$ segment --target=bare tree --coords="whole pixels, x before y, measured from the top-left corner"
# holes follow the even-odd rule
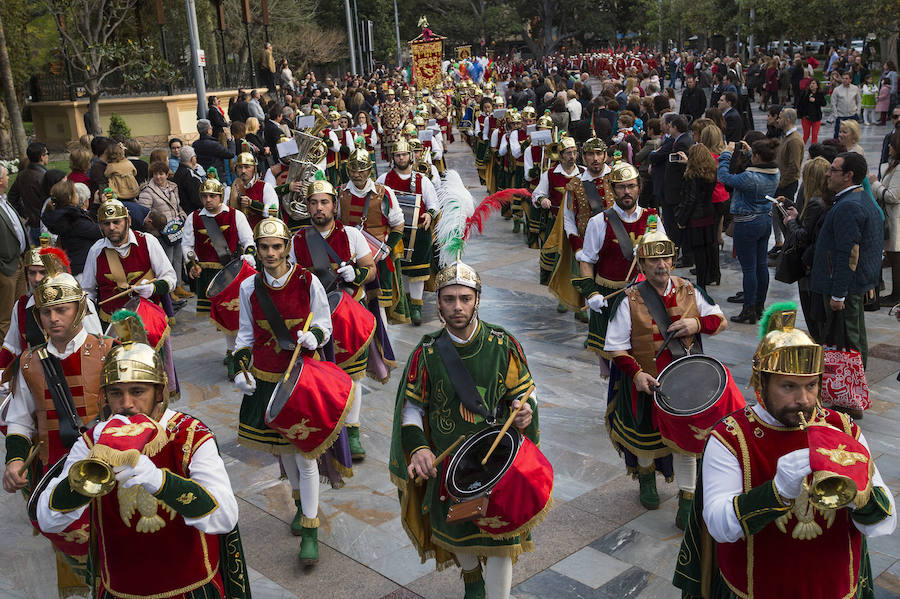
[[[89,98],[89,109],[91,134],[100,134],[99,100],[104,80],[111,75],[146,60],[141,51],[132,45],[118,43],[115,33],[132,12],[138,0],[43,0],[56,20],[72,68],[83,75],[85,90]]]

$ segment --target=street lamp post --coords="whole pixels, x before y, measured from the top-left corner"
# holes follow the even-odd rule
[[[193,0],[185,0],[186,4],[186,12],[188,20],[192,64],[193,66],[198,106],[197,113],[199,118],[206,118],[207,114],[206,86],[203,68],[200,64],[199,57],[199,36],[197,23],[195,1]]]

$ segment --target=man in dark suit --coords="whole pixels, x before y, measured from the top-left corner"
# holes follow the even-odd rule
[[[726,142],[739,142],[743,136],[743,124],[742,119],[736,107],[738,102],[737,95],[733,92],[726,92],[719,97],[718,104],[718,108],[722,111],[726,124],[726,130],[723,132],[725,137]]]
[[[250,116],[246,93],[243,89],[239,89],[236,100],[229,110],[229,117],[231,121],[235,121],[246,122]]]
[[[686,86],[683,91],[679,113],[683,115],[689,115],[693,121],[702,117],[706,108],[706,94],[697,86],[695,77],[691,75],[686,78]]]
[[[670,120],[676,116],[674,113],[667,113],[662,116],[662,122],[661,124],[663,137],[659,147],[651,153],[648,158],[651,166],[650,173],[656,206],[662,206],[664,199],[665,167],[674,142],[674,137],[670,135]]]
[[[11,314],[15,302],[25,291],[25,278],[22,257],[28,246],[25,226],[19,214],[7,200],[5,193],[8,186],[8,170],[0,164],[0,336],[5,336],[10,324]]]
[[[32,142],[27,146],[26,153],[28,161],[28,166],[19,172],[17,177],[11,188],[9,188],[8,200],[18,213],[25,219],[28,230],[28,239],[32,245],[38,245],[38,240],[40,233],[40,215],[43,203],[47,195],[43,189],[43,180],[47,170],[46,165],[49,160],[49,154],[45,145],[40,142]]]
[[[197,162],[205,170],[212,166],[216,168],[220,179],[224,179],[225,171],[225,160],[235,157],[235,144],[229,128],[223,129],[227,139],[227,146],[222,145],[219,140],[212,136],[212,126],[210,120],[200,118],[197,122],[197,129],[200,136],[192,145],[196,153]]]
[[[672,144],[667,153],[665,143],[655,152],[651,154],[651,164],[655,170],[660,167],[664,168],[663,193],[662,200],[660,204],[663,222],[668,235],[678,247],[682,247],[680,232],[675,219],[675,210],[682,197],[682,190],[687,154],[694,141],[689,131],[689,126],[686,118],[679,115],[670,118],[668,128]],[[692,266],[692,258],[682,252],[682,256],[676,263],[677,268]]]
[[[269,147],[272,158],[277,161],[278,157],[277,145],[280,138],[285,134],[280,125],[283,118],[282,105],[275,103],[268,112],[268,118],[265,123],[263,132],[264,136],[264,141],[267,147]]]
[[[178,167],[174,174],[173,179],[178,188],[180,205],[185,212],[189,214],[194,211],[202,208],[199,191],[202,182],[196,171],[197,162],[194,147],[186,146],[181,149]]]

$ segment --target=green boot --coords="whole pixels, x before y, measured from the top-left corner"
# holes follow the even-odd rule
[[[486,593],[480,563],[476,568],[470,571],[462,570],[462,576],[465,587],[465,592],[464,599],[485,599]]]
[[[683,491],[679,491],[678,498],[678,508],[675,520],[676,527],[681,530],[685,530],[689,517],[690,512],[692,508],[692,504],[694,493]]]
[[[227,350],[226,353],[225,357],[223,360],[223,365],[224,365],[228,366],[229,362],[233,360],[233,353],[231,350]]]
[[[421,305],[412,303],[410,305],[410,318],[413,326],[420,326],[422,321],[421,314]]]
[[[297,509],[293,519],[290,525],[290,531],[293,536],[300,536],[302,532],[303,528],[301,521],[303,517],[302,514],[301,504],[301,500],[298,498],[293,500]]]
[[[584,323],[589,323],[589,316],[587,311],[579,311],[574,313],[574,318],[578,321]]]
[[[639,472],[638,476],[640,488],[639,493],[640,502],[647,510],[654,510],[658,509],[660,502],[656,486],[656,478],[655,471],[651,471],[647,472]]]
[[[299,557],[301,565],[308,566],[317,563],[319,559],[318,542],[318,530],[319,518],[309,519],[303,516],[302,521],[301,543]]]
[[[517,218],[514,221],[513,233],[516,234],[520,232],[521,222],[521,220]]]
[[[361,460],[365,458],[366,453],[360,442],[360,430],[359,426],[347,426],[347,430],[348,434],[351,457],[354,460]]]
[[[562,303],[558,303],[557,310],[558,313],[564,313],[568,311],[567,307],[563,304]]]

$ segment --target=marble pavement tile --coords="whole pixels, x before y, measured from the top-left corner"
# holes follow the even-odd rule
[[[572,500],[568,505],[614,522],[619,527],[648,512],[639,502],[637,481],[632,480],[630,476],[623,473],[605,484]],[[659,485],[658,490],[665,491],[663,486]],[[665,499],[665,495],[661,495],[661,499]]]
[[[599,589],[601,596],[607,599],[629,599],[638,596],[647,588],[651,574],[637,567],[632,567],[609,582]]]
[[[639,532],[626,526],[614,531],[590,544],[589,547],[627,563],[639,566],[645,570],[663,579],[671,579],[674,569],[677,554],[680,546],[681,537],[664,541]]]
[[[600,592],[573,579],[551,570],[546,570],[512,589],[512,596],[516,599],[592,599],[604,597]]]
[[[422,599],[420,595],[416,594],[409,590],[404,588],[400,588],[388,594],[380,599]]]
[[[370,568],[396,583],[400,585],[406,585],[434,570],[434,560],[428,560],[423,564],[416,549],[410,543],[395,548],[387,554],[380,557],[366,564]]]
[[[681,599],[681,591],[672,585],[671,577],[664,578],[651,574],[648,579],[646,587],[636,596],[640,599]]]
[[[254,598],[261,599],[298,599],[297,595],[288,591],[276,583],[270,580],[257,571],[252,568],[248,568],[250,587]]]
[[[873,550],[869,549],[870,558],[873,578],[876,578],[899,562],[897,559]]]
[[[617,559],[588,546],[576,552],[553,565],[551,570],[575,580],[580,583],[591,588],[596,589],[605,584],[620,574],[631,568],[630,564]]]
[[[674,522],[678,501],[675,495],[677,489],[676,485],[672,483],[673,494],[670,499],[664,500],[660,491],[661,503],[659,509],[647,511],[629,523],[628,526],[655,539],[663,541],[672,540],[680,540],[684,534],[676,527]],[[658,480],[658,488],[662,487]]]

